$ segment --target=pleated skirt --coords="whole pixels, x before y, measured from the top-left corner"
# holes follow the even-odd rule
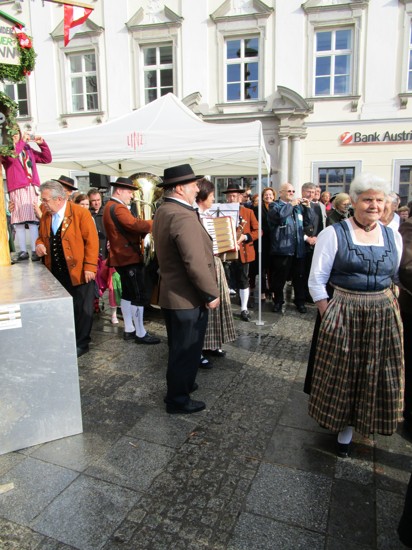
[[[214,256],[217,276],[217,282],[219,290],[220,304],[218,308],[209,311],[207,328],[204,342],[203,349],[210,350],[221,348],[223,343],[234,341],[237,337],[236,334],[231,306],[229,290],[227,283],[223,265],[219,257]]]
[[[366,437],[375,432],[386,435],[394,433],[402,417],[403,405],[404,366],[403,353],[403,332],[398,303],[391,289],[373,293],[352,292],[335,287],[335,291],[321,322],[316,350],[309,402],[309,414],[324,428],[337,432],[349,425]]]
[[[15,224],[29,222],[34,222],[38,223],[39,221],[35,213],[33,205],[34,201],[38,202],[38,198],[34,185],[29,185],[9,192],[10,200],[14,202],[14,209],[11,213],[11,224]]]

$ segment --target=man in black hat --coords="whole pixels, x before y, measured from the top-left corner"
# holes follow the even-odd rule
[[[248,307],[248,302],[250,293],[249,280],[249,264],[255,260],[255,250],[252,242],[258,239],[259,233],[259,225],[253,210],[239,204],[239,223],[237,233],[239,251],[239,255],[238,259],[231,262],[230,268],[236,282],[237,288],[239,292],[241,311],[241,319],[246,322],[250,321],[251,316]],[[238,184],[233,183],[223,192],[226,196],[227,203],[241,203],[243,199],[245,191]]]
[[[58,181],[63,187],[66,193],[68,201],[69,199],[70,201],[70,197],[74,191],[77,191],[78,189],[75,185],[75,180],[65,175],[61,175],[57,180],[52,180],[54,181]]]
[[[104,207],[103,222],[107,238],[110,244],[108,255],[108,266],[115,267],[120,276],[122,288],[121,309],[124,322],[123,340],[133,340],[138,344],[152,345],[160,343],[160,339],[149,334],[144,328],[143,319],[144,307],[149,301],[145,290],[144,277],[143,239],[152,229],[152,220],[145,221],[135,218],[128,208],[130,204],[136,189],[131,179],[120,176],[112,185],[114,189],[112,196]]]
[[[204,410],[205,402],[192,400],[189,394],[197,388],[195,380],[200,360],[207,323],[209,309],[216,308],[220,303],[215,270],[211,238],[203,226],[193,205],[198,192],[197,180],[203,176],[195,176],[189,164],[165,169],[163,181],[157,186],[164,188],[164,201],[154,215],[153,234],[160,270],[160,289],[159,302],[164,314],[168,338],[169,353],[167,372],[167,394],[165,398],[166,410],[169,414],[182,413],[189,414]]]

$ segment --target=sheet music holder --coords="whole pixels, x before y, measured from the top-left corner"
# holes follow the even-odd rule
[[[214,203],[208,210],[208,215],[214,217],[229,216],[233,219],[235,228],[239,226],[239,203]]]

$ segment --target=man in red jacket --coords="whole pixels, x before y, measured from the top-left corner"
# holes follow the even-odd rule
[[[151,232],[152,226],[152,220],[145,221],[135,218],[128,208],[133,197],[133,192],[137,189],[130,178],[119,177],[112,185],[114,189],[111,199],[106,204],[103,214],[103,222],[109,246],[108,257],[108,263],[111,267],[115,267],[120,276],[122,288],[121,308],[125,327],[123,336],[124,340],[133,340],[139,344],[160,344],[160,339],[147,333],[143,324],[144,307],[148,301],[145,289],[144,278],[144,268],[142,248],[142,241],[147,234]]]

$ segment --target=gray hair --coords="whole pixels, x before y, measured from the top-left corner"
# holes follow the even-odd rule
[[[388,195],[388,199],[394,204],[397,206],[398,205],[400,201],[399,197],[397,193],[393,191],[391,191]]]
[[[355,178],[350,185],[349,194],[352,201],[356,202],[361,194],[369,190],[378,191],[388,195],[391,189],[389,182],[373,174],[367,173],[362,173]]]
[[[307,182],[302,185],[302,191],[308,189],[316,189],[317,186],[312,182]]]
[[[46,190],[50,190],[52,199],[55,199],[59,197],[66,199],[66,192],[63,186],[57,181],[53,180],[50,180],[40,185],[40,193]]]

